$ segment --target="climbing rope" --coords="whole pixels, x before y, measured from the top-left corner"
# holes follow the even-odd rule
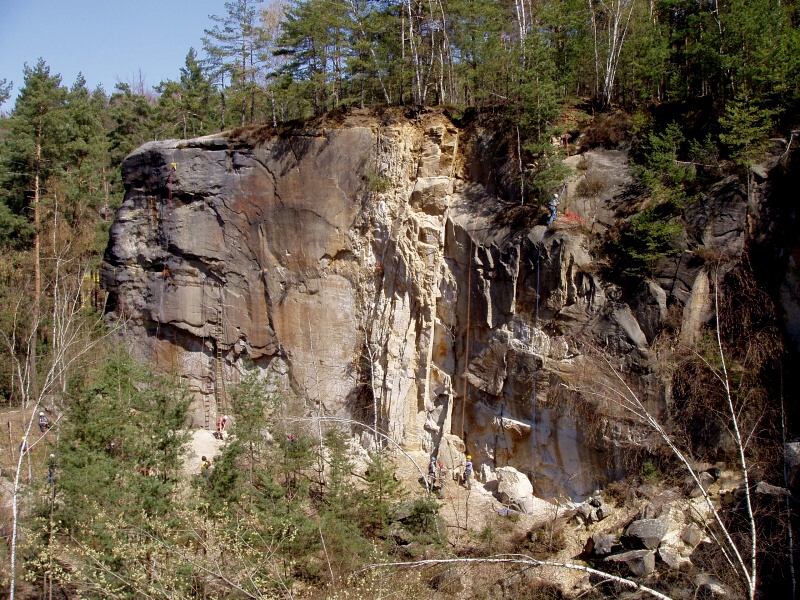
[[[165,234],[164,257],[162,267],[162,275],[160,287],[159,302],[159,311],[156,326],[156,338],[160,338],[160,326],[163,319],[163,309],[165,282],[169,275],[169,271],[166,265],[166,256],[168,252],[170,237],[170,226],[172,210],[172,183],[173,173],[177,168],[177,162],[170,163],[169,170],[167,187],[168,195],[168,205],[166,219],[162,220],[162,226],[165,227]]]
[[[537,411],[537,375],[536,358],[534,355],[533,366],[533,397],[531,427],[531,441],[532,445],[531,452],[531,475],[532,483],[535,489],[535,472],[537,437],[535,428]],[[535,328],[538,329],[539,325],[540,280],[540,274],[541,252],[542,241],[540,241],[537,246],[536,281],[535,320]]]
[[[466,340],[465,345],[465,364],[462,403],[461,426],[461,440],[464,441],[466,452],[466,441],[464,436],[465,426],[465,410],[468,382],[469,360],[469,344],[470,322],[471,296],[471,273],[472,265],[474,225],[473,226],[473,231],[470,237],[470,246],[468,276],[467,299],[467,323],[465,336]]]

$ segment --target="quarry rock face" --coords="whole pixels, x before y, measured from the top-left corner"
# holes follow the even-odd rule
[[[374,423],[399,444],[443,456],[447,467],[458,467],[468,452],[482,478],[507,465],[530,477],[536,495],[582,498],[623,471],[621,446],[646,443],[647,433],[636,430],[617,407],[596,402],[606,383],[614,380],[612,368],[635,373],[637,390],[666,403],[669,390],[649,368],[652,342],[663,327],[669,302],[682,307],[685,336],[694,335],[709,314],[708,276],[700,260],[675,258],[662,278],[644,282],[633,294],[603,279],[597,264],[594,221],[611,218],[615,199],[629,179],[626,153],[596,151],[598,168],[616,169],[616,183],[590,202],[576,200],[569,210],[577,212],[547,230],[545,209],[522,212],[513,190],[515,156],[501,133],[475,125],[459,129],[443,113],[424,113],[412,119],[378,117],[356,111],[333,126],[273,133],[261,130],[182,141],[150,142],[129,156],[122,167],[127,193],[114,224],[102,274],[112,314],[139,355],[182,373],[196,398],[193,413],[197,425],[210,427],[228,404],[228,391],[253,363],[273,394],[296,395],[309,416],[329,415]],[[745,234],[711,198],[697,215],[694,235],[710,239],[720,251],[741,252]],[[746,204],[730,181],[721,199],[746,212]],[[586,349],[602,348],[610,363]]]

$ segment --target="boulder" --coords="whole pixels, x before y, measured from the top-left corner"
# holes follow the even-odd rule
[[[660,519],[642,519],[632,522],[627,528],[624,535],[627,542],[633,547],[645,548],[652,550],[657,548],[663,538],[666,534],[668,529],[667,523]]]
[[[618,539],[613,535],[606,533],[599,532],[592,535],[587,541],[584,547],[585,553],[594,557],[602,557],[607,556],[621,547]]]
[[[583,523],[588,525],[597,521],[597,517],[596,512],[588,503],[582,503],[576,507],[577,515],[581,517]]]
[[[634,577],[640,577],[652,573],[655,569],[655,554],[652,550],[634,550],[610,556],[604,559],[607,562],[623,563]]]
[[[408,530],[403,527],[394,527],[391,531],[391,535],[395,543],[400,546],[406,546],[410,544],[413,540],[413,536]]]
[[[701,472],[698,477],[700,483],[699,487],[692,479],[692,488],[688,495],[692,498],[696,498],[702,496],[704,491],[708,491],[710,485],[716,481],[716,479],[713,474],[708,471]],[[700,488],[702,485],[702,491]]]
[[[644,506],[637,514],[635,520],[639,520],[646,519],[650,520],[655,519],[660,515],[661,507],[660,505],[651,502]]]
[[[533,500],[533,487],[530,481],[525,474],[521,473],[512,467],[501,467],[496,470],[497,479],[498,483],[497,492],[498,499],[503,503],[518,508],[525,513],[530,511],[527,500]]]
[[[691,562],[688,558],[684,557],[678,552],[675,550],[670,548],[660,547],[657,552],[658,554],[658,558],[668,567],[674,570],[678,570],[691,564]]]
[[[704,536],[703,532],[694,524],[689,524],[684,530],[681,536],[681,540],[688,546],[693,549],[703,540]]]
[[[756,493],[766,495],[777,497],[787,497],[790,493],[786,488],[772,485],[762,481],[757,484],[756,489]]]
[[[712,575],[704,573],[699,573],[693,579],[693,584],[697,587],[696,597],[706,599],[719,599],[731,597],[731,592],[722,582]]]
[[[608,517],[612,512],[608,505],[605,504],[596,509],[595,513],[598,521],[601,521]]]
[[[464,585],[462,579],[463,571],[453,566],[443,566],[438,569],[429,581],[430,588],[448,594],[458,594],[464,591]]]
[[[443,215],[447,209],[449,196],[452,192],[453,183],[450,177],[436,176],[438,177],[422,177],[418,178],[411,196],[411,205],[422,210],[426,213],[432,215]]]

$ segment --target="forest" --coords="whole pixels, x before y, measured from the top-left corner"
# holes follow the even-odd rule
[[[235,416],[243,424],[218,458],[209,478],[194,471],[188,485],[182,477],[189,395],[178,379],[137,363],[119,344],[116,326],[105,321],[98,275],[114,217],[125,195],[119,167],[127,155],[147,141],[192,138],[264,124],[277,133],[326,114],[400,106],[413,113],[440,106],[455,123],[486,114],[504,123],[520,165],[509,199],[542,209],[566,176],[562,160],[581,130],[585,147],[627,145],[645,207],[621,228],[607,248],[625,276],[642,278],[670,251],[678,232],[676,218],[706,183],[732,174],[750,183],[750,168],[764,159],[776,138],[790,149],[800,123],[800,4],[792,0],[412,0],[400,2],[352,0],[230,0],[205,32],[202,49],[189,48],[179,77],[151,88],[131,82],[117,84],[114,90],[88,89],[83,77],[67,83],[43,59],[25,66],[23,82],[0,81],[0,103],[18,95],[0,121],[0,395],[8,423],[8,453],[2,454],[3,494],[11,499],[1,510],[0,586],[13,598],[207,598],[384,597],[447,591],[447,565],[431,573],[362,570],[371,563],[452,557],[434,499],[406,497],[393,474],[393,464],[382,448],[368,454],[366,476],[356,483],[349,476],[355,459],[346,437],[336,430],[290,440],[290,432],[303,430],[284,416],[303,412],[293,402],[249,376],[231,392]],[[542,557],[553,543],[530,537],[501,543],[505,525],[484,528],[461,558],[486,558],[502,547]],[[561,598],[561,591],[540,581],[533,588],[511,587],[508,598]],[[50,421],[40,439],[36,417],[46,408]],[[606,597],[623,592],[600,587],[587,597]]]

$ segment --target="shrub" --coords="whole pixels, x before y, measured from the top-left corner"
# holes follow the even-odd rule
[[[595,197],[601,193],[605,189],[606,185],[605,182],[597,171],[592,170],[588,172],[576,187],[576,191],[579,196],[590,198]]]
[[[616,111],[608,113],[601,114],[596,117],[582,138],[582,142],[589,148],[593,148],[601,146],[611,148],[617,147],[630,139],[631,123],[626,114],[620,111]]]
[[[365,176],[370,191],[377,193],[384,193],[390,189],[391,185],[391,180],[387,177],[380,174],[375,169],[368,169]]]
[[[652,273],[658,261],[667,256],[674,256],[679,250],[672,245],[682,232],[682,225],[676,220],[663,220],[652,207],[633,217],[623,229],[616,245],[616,250],[619,257],[620,265],[626,273],[636,276],[642,276]]]

